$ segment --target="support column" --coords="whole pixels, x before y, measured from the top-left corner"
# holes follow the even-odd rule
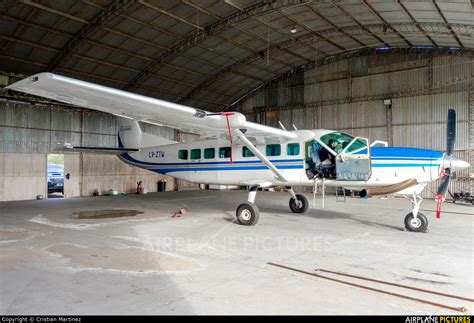
[[[474,169],[473,171],[474,165],[474,74],[471,77],[471,85],[469,93],[469,125],[468,123],[469,130],[469,161],[468,161],[471,165],[469,171],[469,190],[471,193],[474,192]]]
[[[393,101],[391,104],[387,105],[386,106],[386,110],[387,130],[387,141],[389,146],[393,146],[393,126],[392,111]]]

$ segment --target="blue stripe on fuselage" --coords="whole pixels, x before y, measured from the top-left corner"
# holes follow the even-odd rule
[[[442,152],[424,149],[405,147],[370,147],[372,163],[372,167],[377,168],[414,167],[438,167],[440,164],[440,160],[443,156]],[[161,173],[189,171],[216,171],[249,170],[268,170],[268,167],[261,161],[257,159],[245,161],[234,161],[232,166],[229,161],[211,162],[189,162],[167,163],[159,163],[147,162],[135,159],[128,152],[120,155],[123,159],[142,166],[155,166],[158,168],[150,168],[150,170]],[[275,165],[279,169],[304,169],[304,159],[279,159],[270,161],[273,163],[291,163],[294,165]],[[123,145],[119,136],[119,146]]]
[[[167,168],[147,169],[149,170],[163,174],[174,172],[198,171],[238,171],[243,170],[247,171],[252,170],[268,170],[269,168],[265,165],[261,166],[240,166],[218,167],[211,167],[197,168],[193,167],[185,168]],[[279,169],[305,169],[300,165],[284,165],[282,166],[275,166]]]
[[[185,166],[208,165],[229,165],[231,161],[213,162],[190,162],[168,163],[157,163],[147,162],[135,159],[127,153],[125,153],[120,156],[127,160],[138,164],[154,166]],[[273,163],[286,163],[293,162],[293,163],[297,162],[302,163],[304,159],[279,159],[277,160],[269,160]],[[254,160],[246,161],[233,161],[233,164],[260,164],[263,162],[258,159]]]
[[[417,148],[403,147],[371,147],[370,151],[372,159],[392,159],[396,160],[407,159],[421,159],[419,160],[428,159],[438,159],[443,157],[443,153],[439,151],[430,150]]]

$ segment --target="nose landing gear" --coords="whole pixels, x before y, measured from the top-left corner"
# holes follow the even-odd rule
[[[428,224],[428,219],[423,213],[419,212],[420,205],[423,199],[414,192],[411,198],[405,197],[411,200],[412,206],[412,210],[405,218],[404,222],[405,226],[408,231],[419,232],[427,232]]]

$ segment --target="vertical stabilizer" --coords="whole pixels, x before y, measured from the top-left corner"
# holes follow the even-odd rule
[[[123,118],[118,118],[118,147],[137,148],[141,148],[159,146],[167,145],[172,144],[177,142],[157,135],[142,132],[139,122],[135,120]]]
[[[118,118],[118,146],[121,147],[136,148],[140,148],[141,144],[142,136],[142,132],[139,124],[137,120],[128,119],[124,118]]]

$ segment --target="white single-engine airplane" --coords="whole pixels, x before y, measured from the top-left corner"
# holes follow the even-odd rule
[[[361,191],[363,195],[383,195],[395,193],[409,197],[412,203],[412,211],[405,217],[405,226],[409,231],[425,232],[428,225],[427,217],[419,212],[421,200],[420,194],[427,184],[441,177],[441,182],[436,196],[438,203],[437,217],[444,200],[453,171],[469,167],[468,163],[452,156],[455,138],[456,114],[451,108],[448,112],[447,135],[447,152],[443,152],[413,148],[389,147],[384,142],[375,142],[370,146],[368,139],[349,135],[338,131],[318,129],[289,131],[249,122],[243,114],[236,112],[212,113],[198,109],[90,83],[50,73],[40,73],[8,86],[9,89],[119,116],[118,147],[109,148],[97,147],[70,147],[76,150],[113,151],[125,163],[196,183],[249,186],[248,200],[237,207],[236,215],[239,222],[244,225],[255,225],[259,219],[259,210],[254,203],[258,187],[286,186],[291,196],[289,206],[293,213],[305,213],[309,205],[306,197],[293,191],[292,186],[315,186],[319,183],[331,187],[341,187]],[[157,136],[142,132],[138,121],[175,128],[200,135],[200,140],[187,143],[181,143]]]

